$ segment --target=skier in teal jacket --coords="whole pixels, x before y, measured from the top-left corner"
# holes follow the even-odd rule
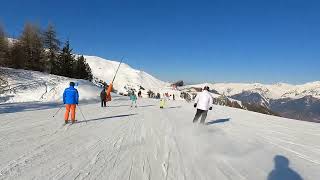
[[[130,93],[131,106],[132,108],[135,104],[135,107],[137,107],[137,103],[136,100],[137,102],[137,97],[135,93],[134,92],[133,90],[131,94]]]

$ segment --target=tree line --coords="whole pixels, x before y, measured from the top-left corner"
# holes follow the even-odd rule
[[[38,71],[72,78],[83,79],[91,81],[93,78],[91,69],[83,55],[77,56],[73,54],[73,50],[68,39],[61,47],[61,42],[58,38],[55,28],[51,23],[45,30],[41,30],[37,25],[30,23],[26,23],[20,36],[16,39],[8,39],[3,27],[0,25],[0,66],[21,69]]]

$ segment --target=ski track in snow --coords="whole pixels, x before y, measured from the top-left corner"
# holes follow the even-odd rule
[[[102,108],[97,103],[81,105],[81,109],[86,117],[87,121],[83,119],[79,111],[77,111],[78,123],[63,125],[63,109],[55,118],[51,118],[53,113],[59,108],[0,114],[0,179],[70,179],[79,180],[84,179],[155,180],[203,180],[208,179],[231,180],[251,180],[267,179],[268,175],[274,168],[273,158],[277,155],[281,155],[289,159],[291,168],[306,180],[317,180],[320,175],[320,157],[319,124],[289,120],[215,105],[213,111],[209,112],[207,122],[214,120],[226,120],[205,126],[191,123],[196,109],[190,104],[179,101],[169,101],[166,109],[160,109],[156,100],[138,99],[139,108],[130,108],[130,103],[126,97],[121,97],[109,103],[107,108]]]

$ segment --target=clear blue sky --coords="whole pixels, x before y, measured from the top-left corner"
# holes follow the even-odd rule
[[[161,79],[170,81],[182,79],[188,82],[252,82],[273,83],[278,82],[301,83],[311,81],[320,80],[320,1],[314,0],[210,0],[206,1],[198,0],[191,1],[185,0],[95,0],[85,1],[57,0],[53,1],[33,0],[24,1],[20,0],[1,1],[0,19],[9,35],[19,36],[25,22],[35,22],[44,28],[50,21],[55,25],[61,39],[69,38],[74,49],[78,53],[90,55],[95,55],[111,59],[119,59],[125,55],[127,63],[136,68],[142,69]]]

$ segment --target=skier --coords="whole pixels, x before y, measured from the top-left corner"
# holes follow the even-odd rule
[[[134,92],[133,90],[132,93],[130,93],[131,106],[132,108],[134,104],[137,109],[137,104],[136,100],[137,102],[137,97],[135,93]]]
[[[163,109],[165,104],[165,99],[163,98],[161,98],[160,103],[160,108]]]
[[[63,101],[66,107],[65,118],[64,116],[65,122],[66,125],[68,122],[70,110],[71,110],[71,117],[72,123],[75,123],[76,119],[75,121],[76,105],[78,105],[79,95],[78,90],[74,88],[75,84],[74,82],[70,82],[70,87],[65,89],[65,90],[63,94]]]
[[[205,86],[203,91],[196,96],[195,101],[194,107],[197,108],[197,111],[195,116],[193,120],[193,123],[197,122],[201,115],[201,119],[200,123],[203,124],[204,124],[205,120],[207,116],[208,110],[212,110],[213,100],[213,99],[209,92],[209,87],[207,86]]]
[[[100,95],[101,101],[101,107],[106,107],[107,95],[106,89],[105,88],[101,91]]]
[[[141,90],[139,90],[138,95],[139,99],[140,98],[142,97],[142,93]]]
[[[113,87],[112,83],[111,82],[107,88],[106,95],[106,102],[108,102],[112,100],[111,94]]]
[[[173,93],[173,97],[172,95],[174,102],[175,100],[175,95]]]

